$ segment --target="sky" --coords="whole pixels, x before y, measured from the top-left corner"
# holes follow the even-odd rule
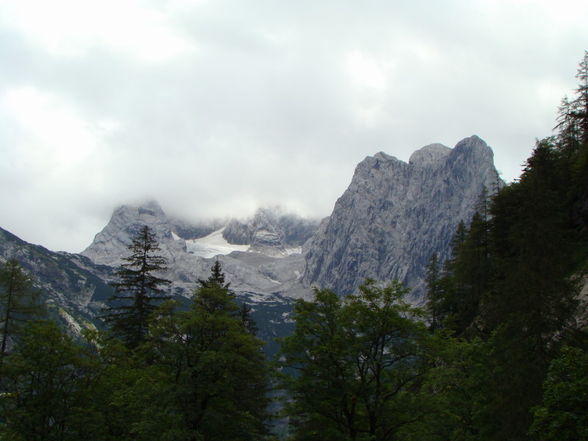
[[[438,141],[450,147],[476,133],[493,148],[496,166],[505,181],[516,179],[536,140],[551,135],[560,100],[574,94],[577,67],[588,45],[588,1],[427,0],[296,0],[148,0],[0,0],[0,226],[29,242],[55,250],[81,252],[108,221],[115,206],[156,198],[166,212],[189,220],[250,215],[260,206],[277,205],[308,217],[326,217],[351,180],[355,166],[367,156],[383,151],[404,161],[419,147]]]

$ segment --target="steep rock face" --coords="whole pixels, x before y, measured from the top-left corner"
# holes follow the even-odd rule
[[[491,192],[502,184],[493,164],[493,152],[480,137],[472,136],[461,141],[452,149],[439,144],[432,144],[414,152],[408,164],[382,152],[365,159],[357,166],[350,186],[337,201],[332,215],[321,224],[307,251],[303,283],[332,289],[341,294],[352,292],[368,277],[384,282],[397,279],[413,289],[413,297],[417,300],[422,296],[425,269],[431,254],[438,253],[443,260],[448,256],[451,239],[459,220],[469,221],[484,187]]]

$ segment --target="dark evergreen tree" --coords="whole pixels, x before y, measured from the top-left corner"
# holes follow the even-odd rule
[[[210,288],[214,286],[220,287],[228,290],[230,286],[230,283],[225,283],[225,277],[220,263],[217,259],[214,264],[211,268],[211,273],[207,280],[199,279],[199,283],[202,287],[206,288]]]
[[[0,331],[1,335],[0,356],[0,366],[8,350],[9,339],[13,338],[18,331],[26,321],[32,318],[38,318],[42,315],[44,310],[39,300],[39,294],[38,290],[34,288],[31,277],[25,272],[16,260],[8,260],[6,263],[0,266]]]
[[[443,306],[444,292],[441,277],[441,270],[437,252],[430,257],[429,264],[428,263],[425,281],[427,286],[426,303],[426,308],[429,315],[431,330],[437,330],[443,326]]]
[[[143,226],[133,238],[128,248],[131,254],[123,259],[126,263],[122,264],[116,273],[118,281],[112,284],[115,289],[115,294],[110,298],[108,307],[103,318],[110,326],[112,333],[123,340],[130,347],[135,347],[146,340],[149,320],[158,303],[169,298],[164,289],[171,282],[156,275],[166,269],[166,262],[165,258],[157,254],[160,249],[154,232],[147,226]]]
[[[491,342],[494,348],[493,357],[495,376],[490,406],[495,419],[501,422],[493,436],[497,439],[524,440],[531,420],[530,408],[538,404],[541,397],[541,386],[551,359],[555,356],[562,337],[574,323],[577,289],[571,276],[574,270],[569,203],[567,196],[567,183],[562,173],[561,156],[556,148],[547,140],[538,144],[519,181],[504,189],[495,199],[492,209],[492,240],[494,253],[495,273],[492,290],[484,299],[481,311],[481,319],[489,330],[493,331]]]
[[[262,342],[251,333],[243,319],[233,294],[229,289],[218,261],[212,268],[211,276],[205,281],[200,281],[200,287],[195,290],[192,305],[189,311],[172,314],[161,314],[162,318],[154,324],[153,351],[158,359],[157,363],[166,367],[172,385],[170,401],[173,405],[173,413],[180,416],[184,440],[260,440],[266,435],[267,411],[268,370],[262,348]]]
[[[245,303],[242,303],[239,310],[239,315],[247,331],[254,335],[256,335],[259,330],[254,319],[251,314],[252,310],[251,306],[250,306]]]
[[[575,104],[575,112],[579,121],[579,124],[581,132],[581,141],[585,146],[588,142],[588,51],[585,51],[583,59],[580,63],[576,77],[579,79],[579,85],[576,90],[577,96],[574,102]]]

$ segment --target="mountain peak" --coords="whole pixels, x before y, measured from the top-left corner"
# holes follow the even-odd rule
[[[422,167],[426,166],[430,166],[439,163],[443,159],[444,159],[450,154],[451,150],[450,148],[442,144],[438,143],[434,143],[423,147],[415,152],[411,155],[409,160],[409,164]]]
[[[398,161],[398,159],[397,158],[382,151],[380,151],[374,155],[374,158],[377,159],[387,161]]]
[[[368,157],[359,164],[348,188],[338,200],[332,214],[319,228],[308,248],[303,282],[309,286],[315,284],[320,287],[331,289],[340,294],[352,293],[367,278],[383,281],[399,280],[414,290],[414,298],[420,298],[424,289],[425,267],[431,255],[436,252],[442,260],[449,256],[452,235],[460,220],[469,221],[483,188],[493,189],[499,187],[499,179],[493,163],[492,150],[476,135],[460,141],[453,150],[441,144],[430,144],[411,154],[409,163],[391,161],[391,156],[381,153]]]
[[[492,153],[492,151],[485,141],[476,135],[471,136],[463,139],[456,144],[454,150],[458,151],[465,150],[480,150]]]
[[[137,205],[122,205],[115,209],[110,220],[103,230],[96,235],[92,244],[81,253],[99,264],[118,264],[120,260],[128,251],[127,246],[131,243],[131,239],[142,226],[149,226],[156,234],[158,242],[173,242],[171,224],[164,211],[156,201],[150,200]],[[113,256],[118,257],[117,261]]]

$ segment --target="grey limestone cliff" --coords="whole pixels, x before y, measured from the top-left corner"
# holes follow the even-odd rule
[[[491,193],[502,184],[493,163],[493,152],[480,137],[472,136],[461,141],[452,149],[439,144],[428,145],[415,152],[407,163],[381,152],[366,158],[357,166],[350,186],[338,200],[331,216],[325,220],[312,240],[307,253],[303,280],[304,284],[329,288],[340,294],[352,293],[367,277],[383,282],[397,279],[413,289],[413,298],[418,301],[424,290],[423,280],[427,263],[432,253],[438,253],[442,260],[448,256],[451,238],[459,221],[470,221],[484,187]]]

